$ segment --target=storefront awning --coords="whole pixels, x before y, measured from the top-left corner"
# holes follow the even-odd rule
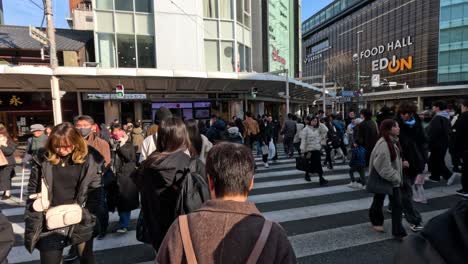
[[[123,84],[126,92],[132,92],[158,94],[191,94],[224,93],[234,93],[249,94],[253,87],[258,88],[258,96],[276,98],[281,98],[278,93],[285,92],[286,86],[285,77],[262,73],[234,73],[212,72],[199,72],[175,70],[122,68],[59,67],[53,71],[49,67],[37,66],[20,66],[0,65],[0,91],[50,91],[50,77],[53,73],[60,78],[60,89],[69,92],[113,92],[117,84]],[[310,103],[315,99],[316,94],[321,93],[321,89],[297,80],[289,79],[291,102]]]

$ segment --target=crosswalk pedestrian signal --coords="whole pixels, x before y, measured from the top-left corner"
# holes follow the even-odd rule
[[[116,87],[116,97],[120,99],[123,99],[124,97],[124,86],[122,84],[118,84]]]

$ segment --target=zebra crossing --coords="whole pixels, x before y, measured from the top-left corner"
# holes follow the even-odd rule
[[[399,243],[391,238],[390,214],[386,214],[385,228],[389,231],[383,234],[371,231],[367,214],[373,197],[364,190],[350,188],[346,186],[349,182],[348,165],[343,163],[341,159],[336,160],[333,171],[324,167],[324,176],[330,183],[324,187],[319,186],[318,177],[312,177],[312,182],[305,182],[304,173],[295,169],[295,159],[287,157],[279,146],[277,161],[270,161],[270,166],[266,169],[260,157],[256,157],[257,170],[254,179],[254,188],[250,194],[249,201],[254,202],[266,218],[280,223],[286,231],[295,251],[299,263],[391,263],[394,255],[398,249]],[[109,233],[104,240],[95,240],[94,247],[97,263],[151,263],[155,256],[152,248],[137,241],[135,228],[139,210],[134,210],[132,214],[129,232],[125,234]],[[31,255],[23,246],[24,221],[24,204],[19,199],[21,183],[21,170],[17,170],[17,175],[13,180],[12,199],[0,202],[0,208],[12,223],[16,239],[16,242],[8,258],[9,263],[39,263],[39,253],[36,249]],[[422,215],[425,222],[456,204],[461,198],[455,195],[455,190],[459,188],[458,183],[448,187],[441,183],[427,182],[425,186],[428,204],[416,204]],[[118,213],[110,213],[110,232],[118,223]],[[27,170],[24,185],[26,185],[30,174]]]

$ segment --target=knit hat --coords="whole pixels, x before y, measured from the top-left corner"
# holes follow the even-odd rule
[[[173,116],[169,109],[165,107],[161,107],[156,113],[154,123],[159,125],[163,120],[170,118],[174,117]]]

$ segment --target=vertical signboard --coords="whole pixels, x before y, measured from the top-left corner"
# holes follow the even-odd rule
[[[268,0],[268,32],[269,66],[269,71],[274,71],[284,69],[284,68],[289,70],[290,74],[293,74],[293,56],[291,56],[291,44],[290,40],[294,35],[294,27],[290,22],[295,20],[291,18],[291,12],[293,8],[292,4],[294,0]]]

